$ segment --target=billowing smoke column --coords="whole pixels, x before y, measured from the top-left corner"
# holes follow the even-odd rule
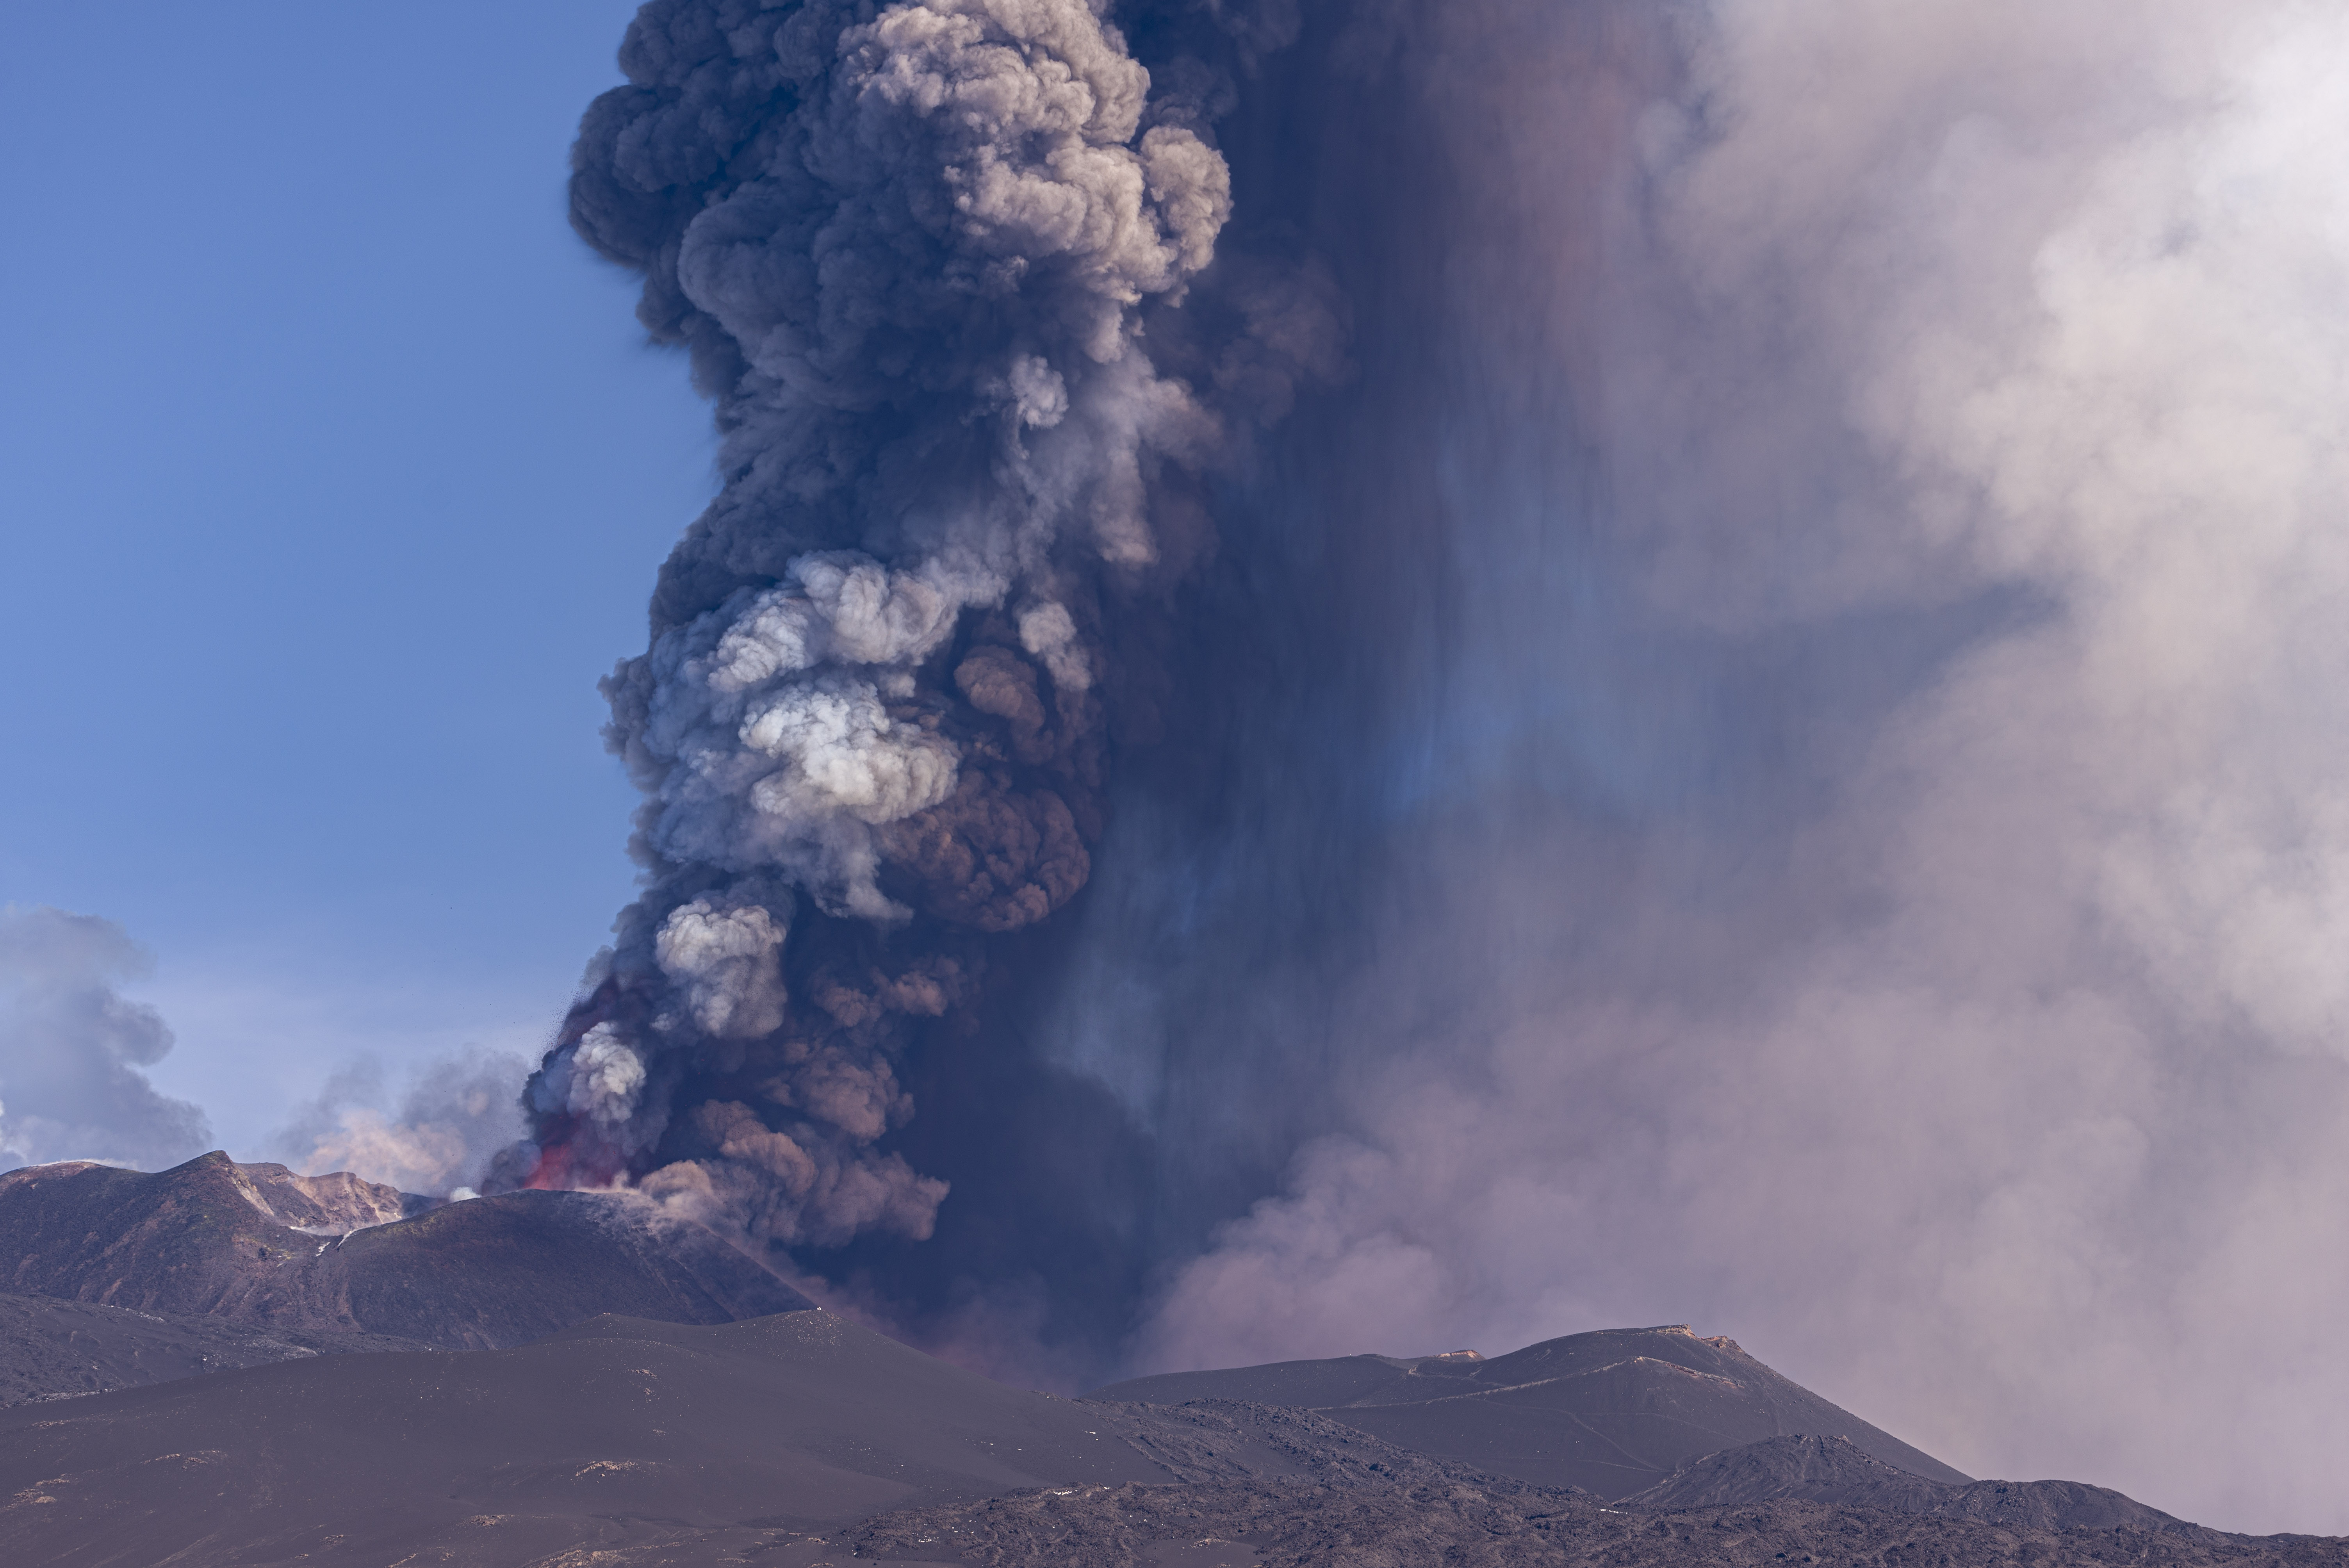
[[[595,103],[575,148],[574,223],[601,253],[646,274],[641,318],[658,340],[686,345],[722,427],[724,490],[667,562],[652,608],[652,646],[609,678],[610,739],[646,796],[636,845],[650,883],[528,1091],[534,1136],[503,1160],[497,1180],[547,1186],[626,1182],[779,1243],[837,1246],[864,1233],[928,1236],[947,1185],[875,1146],[916,1111],[898,1070],[917,1026],[954,1033],[988,984],[988,944],[1045,920],[1083,887],[1103,824],[1104,754],[1145,659],[1120,645],[1208,543],[1194,475],[1224,438],[1226,420],[1153,363],[1145,307],[1178,307],[1231,208],[1226,162],[1202,137],[1197,94],[1163,93],[1085,0],[927,0],[900,5],[657,0],[635,20],[620,57],[631,83]]]
[[[650,7],[583,140],[577,210],[591,239],[647,275],[647,321],[692,351],[727,431],[727,490],[663,575],[650,653],[615,679],[616,733],[648,793],[640,841],[653,884],[533,1088],[538,1144],[511,1179],[633,1181],[766,1236],[919,1339],[1069,1387],[1114,1370],[1526,1341],[1607,1324],[1697,1320],[1976,1474],[2068,1474],[2233,1527],[2349,1529],[2338,1483],[2349,1230],[2349,550],[2344,550],[2349,222],[2337,170],[2349,21],[2302,0],[1719,0],[1133,5],[998,5]],[[1282,413],[1350,311],[1352,378]]]

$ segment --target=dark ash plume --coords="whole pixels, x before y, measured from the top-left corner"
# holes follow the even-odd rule
[[[947,1187],[885,1145],[915,1110],[902,1071],[917,1036],[974,1051],[992,946],[1061,909],[1088,881],[1116,727],[1150,725],[1154,605],[1211,545],[1197,476],[1241,417],[1277,406],[1298,366],[1329,354],[1243,302],[1219,366],[1234,390],[1220,411],[1154,364],[1147,318],[1181,306],[1231,210],[1227,167],[1203,135],[1221,77],[1194,69],[1158,98],[1118,31],[1082,0],[930,0],[905,5],[657,0],[639,13],[620,55],[628,81],[589,109],[574,152],[574,224],[602,253],[645,273],[640,317],[657,340],[686,346],[722,429],[723,491],[665,565],[652,604],[652,645],[609,678],[610,741],[646,795],[634,843],[648,883],[527,1090],[533,1139],[502,1159],[494,1181],[546,1186],[627,1183],[778,1244],[837,1247],[864,1233],[927,1237]]]
[[[2247,1526],[2344,1527],[2321,1423],[2349,1268],[2324,1247],[2349,1205],[2349,730],[2343,415],[2342,16],[2286,0],[1918,1],[1893,21],[1861,0],[1136,0],[1117,7],[995,5],[654,6],[583,144],[582,222],[647,276],[654,329],[690,346],[728,431],[728,490],[663,576],[651,654],[615,682],[619,733],[651,791],[643,843],[656,882],[536,1088],[543,1181],[621,1179],[723,1205],[933,1346],[1028,1344],[1112,1371],[1543,1338],[1575,1326],[1711,1317],[1802,1377],[1969,1469],[2075,1473]],[[1072,227],[989,218],[997,191],[1092,216],[1092,168],[1123,170],[1146,279]],[[1329,359],[1330,296],[1349,302],[1357,379],[1251,438]],[[2198,1425],[2302,1434],[2221,1464],[2170,1436]],[[1182,131],[1207,170],[1170,202],[1149,149]],[[1016,121],[1083,82],[1081,129],[1013,139]]]

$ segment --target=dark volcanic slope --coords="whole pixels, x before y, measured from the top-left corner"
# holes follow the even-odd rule
[[[512,1346],[607,1312],[663,1322],[711,1325],[809,1309],[813,1305],[761,1264],[704,1228],[659,1215],[639,1199],[595,1193],[522,1191],[450,1205],[415,1219],[357,1233],[316,1259],[327,1298],[346,1307],[353,1322],[371,1330],[464,1347]]]
[[[1657,1509],[1709,1507],[1785,1499],[1858,1503],[1906,1512],[1929,1512],[1934,1504],[1966,1488],[1933,1481],[1876,1460],[1843,1439],[1803,1436],[1774,1438],[1686,1460],[1659,1483],[1618,1501],[1625,1506]]]
[[[989,1564],[998,1568],[1395,1568],[1544,1564],[1677,1568],[1682,1564],[2271,1563],[2349,1568],[2349,1542],[2121,1530],[2062,1531],[1796,1501],[1663,1513],[1603,1510],[1588,1493],[1534,1486],[1401,1449],[1309,1410],[1207,1401],[1170,1408],[1077,1403],[1000,1387],[819,1312],[707,1328],[604,1318],[519,1351],[324,1357],[0,1413],[0,1561],[66,1566],[170,1562],[177,1568],[370,1568],[426,1562],[450,1568],[802,1568],[856,1562]]]
[[[1661,1514],[1603,1509],[1589,1501],[1490,1477],[1482,1484],[1412,1477],[1383,1488],[1270,1481],[1031,1491],[1004,1499],[881,1516],[848,1533],[860,1560],[983,1563],[993,1568],[1124,1568],[1229,1563],[1237,1568],[1955,1568],[2221,1564],[2337,1568],[2349,1563],[2349,1541],[2305,1537],[2184,1536],[2128,1530],[2047,1530],[1792,1501]],[[622,1553],[598,1561],[607,1568],[641,1568],[684,1560]],[[754,1559],[783,1568],[849,1560],[812,1554]],[[1185,1556],[1200,1542],[1215,1547]]]
[[[1986,1480],[1958,1486],[1932,1482],[1875,1460],[1840,1438],[1780,1437],[1697,1459],[1682,1465],[1666,1480],[1619,1501],[1625,1507],[1662,1510],[1721,1506],[1786,1499],[1843,1503],[1902,1512],[1940,1515],[2034,1529],[2119,1528],[2216,1535],[2111,1490],[2061,1480],[2021,1482]]]
[[[253,1329],[206,1316],[158,1314],[48,1297],[0,1295],[0,1407],[142,1386],[181,1377],[337,1353],[429,1349],[418,1341],[370,1334]]]
[[[0,1414],[0,1562],[36,1563],[393,1563],[424,1552],[429,1560],[508,1564],[584,1545],[620,1543],[756,1521],[819,1528],[895,1506],[979,1497],[1042,1482],[1172,1480],[1174,1474],[1133,1449],[1100,1408],[1008,1388],[912,1351],[830,1314],[809,1311],[710,1328],[604,1317],[528,1348],[459,1356],[423,1354],[321,1357]]]
[[[455,1349],[521,1345],[603,1312],[707,1325],[802,1309],[811,1304],[764,1266],[701,1227],[663,1216],[640,1201],[616,1195],[525,1191],[450,1204],[400,1219],[427,1202],[347,1175],[301,1179],[276,1166],[240,1166],[216,1152],[154,1175],[84,1163],[28,1167],[0,1177],[0,1289],[173,1315],[202,1315],[274,1331],[390,1336]]]
[[[1489,1361],[1465,1353],[1413,1359],[1368,1356],[1147,1377],[1097,1389],[1087,1398],[1167,1404],[1214,1398],[1307,1407],[1402,1446],[1540,1485],[1573,1485],[1614,1498],[1656,1485],[1684,1460],[1775,1436],[1808,1434],[1841,1437],[1869,1456],[1926,1480],[1961,1485],[1970,1479],[1783,1377],[1725,1338],[1700,1338],[1682,1326],[1588,1333],[1555,1339]]]

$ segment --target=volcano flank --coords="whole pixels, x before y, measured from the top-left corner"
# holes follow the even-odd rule
[[[316,1178],[212,1154],[154,1175],[89,1164],[36,1166],[0,1176],[0,1234],[16,1295],[0,1297],[0,1557],[25,1563],[629,1565],[751,1563],[786,1568],[848,1561],[1232,1568],[1257,1564],[1911,1562],[2349,1564],[2349,1542],[2221,1535],[2092,1485],[1976,1481],[1788,1380],[1730,1342],[1676,1326],[1574,1334],[1503,1356],[1354,1357],[1143,1377],[1074,1400],[1004,1387],[822,1309],[717,1234],[614,1194],[525,1192],[439,1205],[343,1174]]]
[[[1863,1454],[1929,1481],[1963,1484],[1971,1479],[1794,1384],[1723,1338],[1699,1338],[1683,1326],[1584,1334],[1548,1341],[1490,1360],[1468,1352],[1406,1360],[1373,1355],[1141,1378],[1096,1390],[1089,1398],[1169,1404],[1216,1398],[1304,1407],[1403,1447],[1459,1460],[1537,1485],[1579,1487],[1612,1499],[1663,1480],[1677,1464],[1707,1454],[1795,1432],[1843,1439]]]
[[[0,1285],[12,1292],[167,1315],[188,1315],[271,1332],[329,1336],[371,1336],[449,1350],[519,1346],[605,1312],[656,1320],[708,1324],[805,1309],[812,1304],[767,1268],[701,1227],[664,1215],[642,1201],[614,1194],[527,1191],[444,1204],[341,1174],[306,1179],[274,1164],[239,1165],[217,1151],[154,1175],[83,1162],[28,1167],[0,1177]]]

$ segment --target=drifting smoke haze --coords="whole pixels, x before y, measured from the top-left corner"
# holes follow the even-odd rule
[[[175,1041],[156,1010],[121,996],[119,985],[146,975],[150,960],[115,923],[50,908],[0,907],[0,1169],[61,1160],[93,1160],[143,1167],[171,1163],[203,1150],[211,1133],[198,1107],[159,1094],[140,1069],[163,1059]]]
[[[1144,1359],[1189,1366],[1374,1346],[1515,1343],[1606,1321],[1705,1320],[1976,1474],[2081,1474],[2237,1526],[2339,1530],[2345,1375],[2330,1349],[2349,1289],[2349,1074],[2344,1065],[2345,556],[2341,515],[2344,203],[2329,159],[2344,113],[2330,80],[2349,28],[2318,7],[1725,5],[1684,12],[1671,32],[1595,7],[1537,19],[1472,5],[1412,14],[1381,78],[1408,96],[1447,183],[1402,189],[1375,249],[1424,285],[1410,385],[1363,390],[1392,444],[1350,447],[1390,494],[1430,474],[1448,611],[1391,705],[1389,873],[1363,906],[1334,913],[1373,956],[1322,990],[1354,1070],[1336,1094],[1346,1128],[1303,1147],[1280,1194],[1225,1230],[1156,1307]],[[1401,214],[1446,211],[1435,240]]]
[[[636,1186],[764,1242],[913,1338],[1037,1377],[1530,1340],[1617,1322],[1696,1321],[1973,1473],[2076,1475],[2224,1526],[2349,1531],[2337,1485],[2349,1375],[2331,1344],[2349,1295],[2349,726],[2342,421],[2349,206],[2334,173],[2349,21],[2313,5],[1795,3],[1206,6],[956,0],[887,5],[653,4],[582,131],[573,210],[586,238],[646,277],[647,326],[688,348],[725,432],[724,491],[662,572],[648,651],[613,677],[614,739],[647,795],[637,841],[648,882],[529,1092],[533,1128],[503,1181]]]
[[[514,1088],[530,1072],[531,1063],[507,1054],[478,1050],[429,1064],[419,1071],[395,1103],[379,1063],[369,1057],[357,1058],[331,1075],[320,1090],[275,1137],[275,1155],[298,1171],[349,1171],[407,1192],[440,1197],[463,1186],[525,1130]]]

